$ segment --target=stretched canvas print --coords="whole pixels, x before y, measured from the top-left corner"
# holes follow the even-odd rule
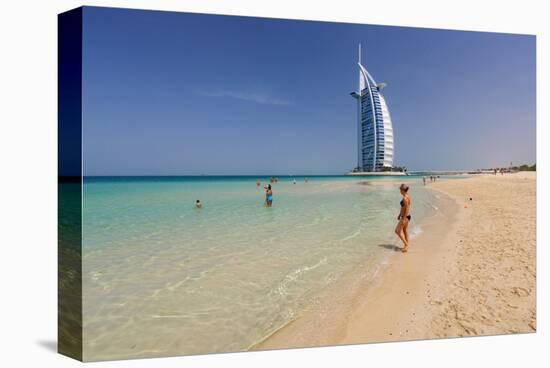
[[[105,360],[532,332],[536,330],[535,36],[510,34],[91,7],[82,7],[59,15],[59,268],[59,353],[84,361]]]

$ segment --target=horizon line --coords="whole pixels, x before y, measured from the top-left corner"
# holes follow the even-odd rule
[[[268,174],[264,173],[250,174],[175,174],[110,174],[88,175],[68,175],[62,176],[58,175],[58,177],[137,177],[233,177],[237,176],[250,177],[304,177],[327,176],[346,176],[347,171],[343,173],[334,173],[312,174],[296,173],[298,174]],[[420,173],[442,173],[446,172],[451,173],[460,173],[477,172],[485,170],[491,170],[495,168],[502,168],[500,167],[496,167],[492,168],[462,169],[451,169],[429,170],[407,170],[406,172],[411,174]]]

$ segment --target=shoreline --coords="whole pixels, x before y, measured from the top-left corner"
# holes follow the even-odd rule
[[[504,192],[506,196],[528,197],[527,202],[526,217],[517,221],[534,222],[535,211],[534,194],[536,179],[533,173],[493,177],[488,175],[463,179],[458,183],[447,180],[431,183],[426,187],[452,199],[454,208],[441,209],[422,226],[424,232],[411,241],[411,247],[406,255],[398,251],[391,255],[374,280],[366,280],[359,286],[348,308],[337,311],[343,314],[328,316],[323,326],[316,331],[311,329],[318,317],[306,314],[289,323],[249,349],[257,350],[413,340],[447,337],[489,335],[517,332],[532,332],[536,330],[536,316],[534,296],[534,227],[528,226],[526,230],[518,234],[506,232],[512,238],[513,256],[520,259],[511,261],[506,270],[501,268],[493,248],[492,229],[497,228],[506,231],[504,217],[494,217],[489,214],[496,209],[502,213],[515,210],[508,201],[494,206],[491,200],[491,186],[502,186],[505,191],[515,186],[522,185],[527,193]],[[503,272],[510,271],[510,266],[516,270],[523,267],[523,278],[514,277],[509,282],[519,284],[504,292],[499,284]],[[528,237],[525,247],[521,237]],[[508,317],[515,311],[519,316]],[[463,268],[470,268],[466,274]],[[472,203],[468,198],[474,196]]]
[[[390,320],[387,315],[397,313],[393,310],[396,305],[392,299],[393,296],[403,294],[410,298],[416,296],[409,291],[417,287],[418,278],[412,278],[401,284],[401,288],[407,289],[401,293],[397,292],[388,295],[384,290],[395,290],[396,286],[395,281],[400,278],[391,276],[406,268],[404,262],[422,255],[418,252],[427,253],[424,249],[413,248],[415,243],[428,244],[440,242],[446,234],[441,231],[433,231],[437,228],[443,228],[443,224],[448,222],[448,217],[454,217],[458,211],[458,206],[452,198],[445,195],[440,199],[441,207],[435,214],[426,218],[419,225],[423,231],[411,239],[411,247],[406,254],[401,253],[400,242],[396,235],[391,244],[379,244],[387,250],[386,259],[375,273],[376,277],[354,280],[346,279],[331,287],[332,291],[336,290],[336,295],[329,292],[328,298],[335,297],[348,304],[333,309],[331,315],[320,318],[316,315],[306,312],[271,334],[267,338],[252,346],[250,350],[277,349],[291,347],[309,347],[399,340],[398,334],[392,332],[393,327],[387,332]],[[369,331],[368,338],[363,338],[363,334],[357,335],[352,326],[358,322],[369,325]],[[323,333],[312,336],[308,336],[306,331],[317,325],[323,325]],[[351,294],[338,293],[338,289],[349,289],[348,282],[357,282]],[[353,270],[348,273],[351,278],[361,274],[359,270]],[[360,316],[364,310],[368,310],[368,321]],[[413,221],[410,231],[416,226]]]

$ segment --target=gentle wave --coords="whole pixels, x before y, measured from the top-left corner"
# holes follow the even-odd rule
[[[304,266],[295,270],[286,276],[279,284],[276,289],[281,296],[288,295],[287,291],[290,284],[294,282],[303,274],[307,272],[315,269],[327,263],[327,258],[325,257],[318,262],[312,266]]]
[[[414,226],[411,231],[410,234],[411,238],[416,238],[422,234],[422,228],[419,226]]]
[[[353,239],[357,237],[361,234],[361,229],[358,229],[358,230],[348,236],[345,237],[340,240],[340,242],[345,242],[345,241]]]

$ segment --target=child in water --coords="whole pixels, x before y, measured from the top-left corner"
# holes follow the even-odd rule
[[[197,199],[195,203],[195,208],[199,209],[202,208],[202,205],[199,199]]]

